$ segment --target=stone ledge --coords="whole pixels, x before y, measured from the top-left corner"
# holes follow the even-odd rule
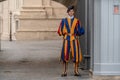
[[[15,35],[17,40],[58,40],[63,38],[59,36],[56,31],[51,32],[49,31],[41,31],[43,32],[39,31],[35,31],[37,32],[31,31],[18,31]]]
[[[29,9],[31,10],[21,10],[21,13],[28,12],[47,12],[43,9],[39,10],[35,9],[37,10],[33,10]]]
[[[65,17],[61,16],[60,18],[60,16],[58,17],[50,16],[45,18],[44,17],[34,18],[29,18],[19,17],[20,20],[47,20],[45,19],[50,20],[60,20]],[[14,17],[17,19],[18,19],[18,17]]]
[[[55,30],[17,30],[17,32],[58,32]]]
[[[60,6],[55,7],[51,6],[24,6],[21,8],[26,9],[40,9],[51,8],[55,8],[64,9],[64,7],[58,7]]]
[[[95,80],[120,80],[120,76],[93,76],[92,78]]]
[[[59,20],[65,17],[61,16],[54,16],[42,17],[29,17],[21,16],[17,16],[14,18],[21,20],[47,20],[45,19],[50,20]]]

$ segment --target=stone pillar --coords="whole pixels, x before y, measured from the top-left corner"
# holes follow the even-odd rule
[[[38,6],[42,6],[43,4],[43,0],[39,0],[33,1],[35,0],[23,0],[23,4],[26,8],[27,5],[27,7]],[[35,5],[34,6],[34,4],[35,4]]]
[[[8,8],[9,4],[8,1],[9,0],[3,2],[3,17],[4,15],[3,20],[3,25],[1,38],[4,40],[9,40],[9,26],[8,28],[9,24],[9,12]]]
[[[15,34],[16,32],[16,21],[15,17],[16,15],[20,15],[20,11],[23,5],[23,1],[25,0],[10,0],[9,4],[10,3],[9,7],[10,6],[9,8],[11,8],[8,10],[12,11],[12,22],[11,20],[12,24],[12,39],[15,40],[16,40]]]
[[[95,0],[95,11],[94,15],[95,20],[94,25],[94,75],[120,75],[120,53],[119,55],[120,51],[120,26],[119,28],[120,24],[120,15],[118,14],[114,14],[114,0]],[[119,2],[118,4],[120,4]]]
[[[19,8],[20,10],[22,8],[23,4],[23,0],[19,0],[20,5]]]
[[[43,0],[38,0],[40,1],[39,4],[41,7],[43,4]]]
[[[3,20],[2,22],[3,18],[2,20],[3,7],[3,3],[1,1],[0,4],[0,52],[1,50],[1,38],[2,28],[2,24]]]
[[[2,27],[1,29],[2,25],[2,20],[0,15],[0,52],[1,50],[1,31]]]
[[[51,0],[47,0],[46,2],[46,6],[51,6]]]
[[[14,16],[18,14],[15,13],[19,12],[19,11],[21,4],[22,0],[21,1],[20,3],[20,0],[9,0],[9,12],[12,12],[11,19],[13,21],[9,21],[9,25],[11,23],[12,25],[11,24],[12,30],[12,40],[16,40],[15,35],[16,30],[15,21],[16,23]],[[7,26],[9,27],[11,26]]]

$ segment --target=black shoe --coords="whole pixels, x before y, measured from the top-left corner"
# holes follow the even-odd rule
[[[79,74],[74,74],[74,76],[82,76]]]
[[[81,76],[81,74],[77,72],[77,73],[74,74],[74,76]]]
[[[67,75],[67,73],[64,73],[60,76],[62,77],[66,77]]]

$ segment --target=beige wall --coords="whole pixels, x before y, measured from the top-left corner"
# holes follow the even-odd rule
[[[10,28],[10,10],[12,13],[12,22],[11,20],[12,24],[12,35],[14,36],[12,36],[15,41],[15,35],[14,37],[15,29],[15,21],[14,23],[15,19],[14,21],[14,15],[18,15],[19,13],[20,8],[22,5],[21,4],[22,0],[21,1],[20,3],[20,0],[7,0],[5,1],[0,3],[0,15],[2,19],[1,24],[1,29],[0,27],[1,31],[1,39],[4,40],[9,40]]]
[[[66,7],[62,5],[61,4],[51,0],[7,0],[5,1],[1,3],[0,4],[0,11],[1,21],[0,21],[2,24],[1,23],[1,28],[0,28],[2,33],[2,37],[1,35],[2,40],[9,40],[10,28],[10,22],[12,23],[12,36],[13,40],[16,40],[16,38],[17,37],[21,38],[20,37],[19,35],[16,36],[17,33],[19,33],[19,34],[21,33],[17,31],[23,30],[26,31],[24,30],[32,31],[30,30],[36,31],[36,30],[40,32],[41,31],[46,31],[44,32],[49,31],[47,32],[52,31],[56,31],[57,28],[61,18],[65,17],[66,15]],[[12,21],[10,21],[10,16],[10,12],[12,12]],[[18,27],[16,30],[16,21],[18,21]],[[48,25],[46,23],[47,21]],[[22,34],[20,35],[25,35],[23,34]],[[52,32],[51,34],[53,34]],[[43,32],[42,33],[43,35]]]

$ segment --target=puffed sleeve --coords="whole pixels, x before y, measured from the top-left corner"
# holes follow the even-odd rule
[[[64,20],[62,19],[59,26],[57,33],[59,34],[59,36],[63,35],[63,30],[64,24]]]
[[[81,23],[78,19],[77,23],[77,27],[76,25],[77,29],[77,35],[80,36],[84,34],[85,32],[83,26],[82,28]]]

